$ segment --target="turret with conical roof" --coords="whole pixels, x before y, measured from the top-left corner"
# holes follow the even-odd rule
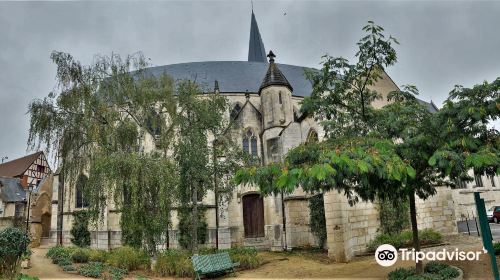
[[[271,50],[267,56],[269,59],[269,66],[266,74],[259,89],[259,94],[261,98],[263,121],[264,129],[275,127],[285,126],[293,121],[293,116],[292,93],[293,89],[283,73],[280,70],[275,62],[275,55]]]

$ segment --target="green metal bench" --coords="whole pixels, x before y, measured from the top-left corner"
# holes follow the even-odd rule
[[[239,263],[233,263],[228,253],[226,251],[221,253],[212,254],[206,255],[195,255],[191,257],[192,262],[196,277],[194,278],[199,280],[202,275],[211,275],[220,274],[224,273],[228,271],[234,272],[235,267],[239,266]]]

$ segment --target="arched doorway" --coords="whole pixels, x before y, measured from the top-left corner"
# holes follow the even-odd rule
[[[245,238],[249,238],[264,237],[264,215],[263,198],[258,194],[249,194],[244,196],[243,197],[243,217]]]
[[[44,213],[41,217],[42,233],[41,237],[43,238],[47,238],[50,236],[51,220],[51,214],[49,213]]]

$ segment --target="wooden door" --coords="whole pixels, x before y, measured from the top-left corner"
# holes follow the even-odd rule
[[[245,237],[247,238],[264,237],[264,215],[263,198],[258,194],[251,194],[243,196],[243,216]]]

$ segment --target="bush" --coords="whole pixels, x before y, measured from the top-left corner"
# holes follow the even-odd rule
[[[393,271],[388,274],[388,279],[391,280],[440,280],[453,279],[459,276],[458,270],[444,263],[440,263],[435,261],[431,261],[425,265],[424,269],[424,273],[420,275],[415,275],[415,268],[399,268]]]
[[[82,276],[90,277],[95,278],[100,278],[102,274],[104,271],[104,264],[99,262],[91,262],[81,266],[78,271]]]
[[[131,247],[125,247],[121,247],[114,250],[110,253],[108,258],[107,263],[115,267],[125,269],[129,271],[136,270],[140,268],[150,269],[150,258],[146,252],[142,250],[138,250]]]
[[[441,243],[442,241],[442,235],[438,232],[435,231],[431,229],[425,229],[421,231],[419,231],[419,237],[421,241],[422,244],[434,244]]]
[[[109,269],[109,274],[111,275],[111,279],[114,280],[119,280],[123,279],[124,275],[125,275],[129,272],[127,270],[119,268],[111,267]]]
[[[78,248],[80,249],[75,250],[72,255],[71,257],[73,262],[76,263],[87,263],[89,260],[90,251],[86,249]]]
[[[89,216],[86,211],[78,211],[73,214],[74,219],[72,228],[70,232],[72,236],[71,241],[72,243],[79,247],[86,247],[90,246],[90,233],[88,230],[88,224]]]
[[[18,278],[16,279],[23,280],[39,280],[39,278],[37,277],[27,275],[23,274],[20,274]]]
[[[371,252],[376,251],[377,247],[383,244],[392,244],[395,248],[408,247],[412,247],[413,243],[412,231],[404,231],[397,235],[381,234],[377,235],[373,240],[369,242],[367,246],[367,250]],[[419,236],[420,244],[423,245],[437,244],[442,242],[442,235],[439,233],[431,229],[426,229],[419,231]]]
[[[7,228],[0,231],[0,260],[2,260],[0,263],[0,278],[14,278],[18,273],[22,256],[28,252],[28,245],[30,241],[27,235],[20,229],[10,227],[12,228]]]
[[[397,268],[397,269],[393,271],[388,274],[388,279],[391,280],[405,280],[409,278],[411,276],[415,275],[415,269],[413,268]]]
[[[257,255],[257,251],[255,248],[251,247],[237,247],[226,250],[229,254],[233,262],[238,262],[240,263],[240,267],[244,269],[252,269],[258,267],[262,264],[262,262],[261,258]]]
[[[76,249],[78,248],[74,247],[68,247],[56,246],[51,248],[50,248],[46,254],[46,257],[52,259],[53,263],[57,264],[59,259],[67,258],[71,258],[71,256]]]
[[[493,248],[495,252],[495,255],[500,255],[500,242],[496,242],[493,244]]]
[[[72,265],[68,265],[60,267],[64,270],[63,271],[69,272],[73,272],[76,271],[75,267]]]
[[[57,262],[56,264],[61,267],[68,266],[68,265],[72,265],[73,264],[70,258],[68,257],[63,257],[58,259],[57,258]]]
[[[99,262],[106,263],[108,259],[110,253],[104,250],[94,249],[91,250],[89,250],[89,261],[94,262]]]
[[[167,250],[159,254],[158,254],[156,263],[154,267],[154,272],[163,277],[167,276],[188,277],[192,277],[194,274],[190,258],[190,254],[184,251],[176,250]]]

